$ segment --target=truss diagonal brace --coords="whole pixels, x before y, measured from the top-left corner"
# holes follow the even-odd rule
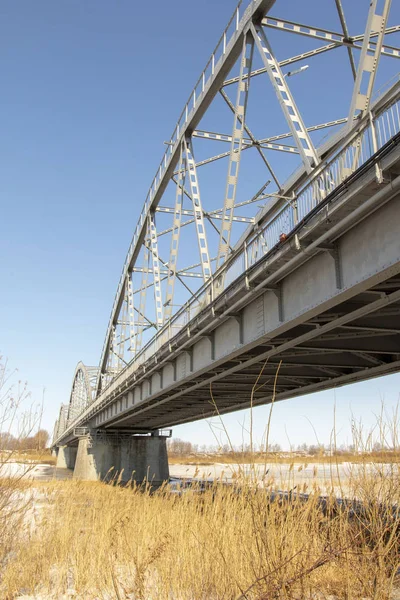
[[[342,29],[345,39],[349,39],[349,34],[342,5],[341,0],[335,0],[335,2],[340,21],[341,23]],[[349,58],[351,68],[354,79],[356,79],[356,69],[352,49],[353,48],[347,47],[347,50]]]
[[[196,164],[194,159],[191,139],[188,137],[184,139],[184,143],[186,163],[186,169],[188,173],[192,200],[195,219],[196,231],[198,241],[200,257],[204,281],[206,282],[211,276],[211,265],[209,255],[206,232],[204,224],[204,212],[202,207],[199,184],[198,180]]]
[[[256,139],[252,132],[244,121],[244,129],[249,137],[254,147],[255,147],[264,163],[269,171],[278,189],[283,189],[269,162],[265,156],[263,150],[261,146],[261,142],[256,140]],[[223,89],[221,89],[220,93],[231,110],[235,115],[235,108],[233,104]],[[251,147],[250,145],[242,145],[242,151],[247,149]],[[230,155],[226,152],[226,156]],[[221,158],[225,155],[220,155]]]
[[[274,56],[271,48],[264,32],[261,26],[254,26],[252,23],[251,28],[256,44],[280,103],[281,107],[299,151],[306,169],[307,173],[311,173],[314,167],[318,165],[320,161],[316,151],[296,105],[287,83],[277,61]]]
[[[243,139],[246,112],[249,88],[251,79],[250,77],[254,48],[254,38],[248,31],[244,38],[241,58],[240,71],[237,93],[236,105],[234,111],[234,120],[225,195],[216,265],[217,270],[226,259],[229,253],[231,232],[234,213],[234,208],[239,171]]]

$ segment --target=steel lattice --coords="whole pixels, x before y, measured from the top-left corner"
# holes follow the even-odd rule
[[[350,37],[341,1],[334,0],[342,32],[269,16],[275,0],[248,0],[239,4],[182,111],[148,193],[126,259],[114,303],[98,369],[89,369],[80,363],[75,374],[69,407],[62,406],[54,434],[55,439],[97,398],[113,383],[122,370],[133,364],[144,364],[161,345],[166,343],[200,311],[206,307],[243,272],[278,244],[282,234],[287,234],[328,194],[385,142],[388,128],[381,125],[383,117],[370,111],[379,60],[400,59],[400,49],[386,43],[388,36],[400,31],[400,25],[387,27],[391,1],[385,0],[378,15],[377,0],[373,0],[360,21],[368,17],[364,33]],[[306,124],[289,83],[289,77],[296,73],[300,62],[334,51],[345,47],[343,69],[347,69],[354,81],[347,117],[341,114],[322,123]],[[261,106],[261,86],[254,83],[260,79],[275,94],[276,109],[289,130],[277,134],[265,113],[265,123],[255,119],[250,129],[249,109],[254,94]],[[278,35],[325,42],[325,44],[281,60],[275,55],[275,42]],[[251,154],[258,160],[253,190],[246,197],[239,185],[244,163]],[[232,131],[224,132],[209,130],[206,121],[217,101],[225,110],[222,122],[233,122]],[[291,160],[288,172],[297,165],[297,172],[283,184],[281,180],[285,162]],[[335,134],[324,144],[318,146],[317,134],[333,128]],[[206,168],[214,169],[215,178],[205,175]],[[230,147],[225,152],[217,153],[225,145]]]

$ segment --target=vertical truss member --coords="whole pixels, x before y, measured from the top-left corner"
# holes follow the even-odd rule
[[[281,106],[283,112],[292,134],[307,172],[310,173],[320,162],[319,158],[295,102],[278,62],[274,56],[264,31],[260,25],[255,26],[251,23],[251,29],[258,49],[268,74]]]
[[[385,0],[382,15],[376,14],[378,0],[372,0],[370,6],[366,29],[364,36],[360,59],[352,97],[347,125],[349,131],[353,128],[353,118],[359,115],[362,117],[368,112],[372,92],[381,53],[386,26],[391,4],[391,0]],[[377,37],[375,46],[370,47],[371,37]],[[367,90],[363,93],[362,89]]]
[[[142,336],[145,325],[146,298],[147,294],[150,251],[149,250],[149,221],[147,221],[147,230],[143,246],[143,267],[141,283],[138,317],[137,332],[135,339],[134,351],[135,355],[140,351],[142,343]]]
[[[193,152],[192,142],[190,137],[185,137],[184,144],[186,163],[186,169],[188,173],[190,185],[191,197],[193,204],[196,231],[199,249],[200,259],[204,283],[211,277],[211,264],[209,254],[201,200],[196,164],[194,159]]]
[[[387,21],[390,12],[391,0],[385,0],[382,15],[376,14],[378,0],[372,0],[370,6],[366,28],[352,96],[347,124],[349,133],[354,125],[353,121],[355,117],[363,118],[368,112],[372,93],[380,58]],[[353,151],[352,156],[351,167],[346,167],[343,163],[342,172],[342,179],[344,179],[357,169],[361,151],[361,137],[357,137],[352,146]],[[371,47],[371,37],[376,37],[376,45]]]
[[[164,322],[168,321],[172,314],[174,291],[176,277],[177,263],[182,215],[182,208],[185,183],[186,169],[184,154],[185,150],[184,142],[182,142],[180,149],[180,157],[177,171],[176,192],[175,205],[171,240],[170,251],[168,266],[168,277],[166,289],[166,294],[164,308]]]
[[[161,328],[163,324],[163,311],[161,289],[161,285],[160,270],[158,250],[157,232],[155,222],[155,216],[152,211],[149,216],[149,225],[150,239],[152,258],[152,263],[154,287],[154,297],[155,305],[156,323],[157,329]]]
[[[111,380],[118,372],[118,354],[116,350],[117,346],[117,325],[113,325],[110,345],[109,362],[109,369]]]
[[[225,195],[216,266],[216,271],[226,259],[229,253],[231,233],[240,163],[247,104],[249,88],[251,79],[250,75],[251,71],[254,48],[254,40],[251,34],[247,32],[244,38],[241,59],[236,103],[234,113],[234,120],[231,146]]]
[[[127,293],[128,314],[129,320],[129,331],[130,339],[129,350],[131,358],[135,357],[134,356],[135,328],[134,302],[133,292],[132,279],[132,273],[128,272],[126,281]]]

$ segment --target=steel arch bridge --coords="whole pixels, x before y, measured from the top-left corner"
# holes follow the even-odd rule
[[[194,336],[201,316],[209,313],[215,326],[229,304],[231,291],[240,280],[246,293],[261,283],[252,276],[262,261],[290,248],[286,262],[305,249],[303,238],[316,214],[325,213],[330,200],[346,190],[366,166],[374,171],[374,183],[369,188],[384,186],[396,173],[383,154],[400,131],[398,75],[377,93],[378,66],[385,61],[389,74],[397,74],[400,49],[388,43],[400,30],[400,25],[389,25],[391,0],[364,2],[360,14],[360,30],[350,35],[341,0],[331,0],[337,16],[337,29],[308,25],[270,15],[276,0],[241,0],[235,10],[179,116],[147,194],[126,257],[113,304],[98,368],[89,368],[79,362],[75,372],[69,404],[61,407],[53,438],[54,444],[73,435],[74,428],[87,424],[93,418],[96,427],[111,422],[117,413],[145,402],[157,391],[168,388],[161,370],[157,389],[145,373],[154,368],[163,350],[163,364],[168,365],[168,354],[178,351],[180,335]],[[312,77],[313,65],[328,58],[334,61],[343,79],[326,92]],[[210,364],[205,370],[219,377],[230,365],[218,366],[212,327],[207,321],[207,330],[198,336],[210,344]],[[337,246],[330,241],[317,247],[334,260],[337,289],[343,289]],[[245,406],[248,387],[242,393],[239,381],[226,389],[240,400],[222,408],[222,412]],[[154,428],[210,414],[203,410],[179,417],[155,419]],[[280,322],[284,322],[281,286],[278,280],[266,287],[277,301]],[[193,370],[193,349],[185,340],[180,352],[186,355],[182,381]],[[238,307],[230,313],[239,330],[239,344],[245,344],[243,315]],[[302,374],[290,377],[295,386],[282,392],[282,399],[302,388]],[[321,372],[334,378],[344,376],[338,367],[321,365]],[[172,380],[179,391],[179,360],[171,361]],[[380,360],[365,354],[367,367],[378,368]],[[299,52],[283,59],[280,55],[288,47],[297,47]],[[313,111],[321,116],[325,112],[326,118],[307,124]],[[333,115],[334,107],[347,105],[346,112]],[[297,103],[292,87],[296,88],[302,101]],[[137,428],[152,429],[148,421]],[[396,285],[385,288],[397,294]],[[329,102],[315,102],[329,95]],[[128,425],[135,428],[134,417]],[[264,279],[272,273],[264,270]],[[268,402],[265,395],[258,401]]]

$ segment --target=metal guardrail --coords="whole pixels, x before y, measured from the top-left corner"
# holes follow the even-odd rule
[[[353,173],[378,151],[396,134],[400,132],[400,93],[398,89],[396,96],[390,105],[385,107],[373,117],[364,118],[333,152],[316,171],[309,182],[298,192],[295,205],[292,201],[285,206],[259,230],[249,242],[245,241],[225,264],[193,296],[146,345],[132,362],[123,369],[104,389],[100,396],[90,406],[101,405],[105,398],[120,386],[121,381],[130,376],[195,317],[215,296],[218,289],[218,295],[249,268],[257,262],[278,243],[280,234],[289,234],[300,221]],[[72,422],[68,424],[65,430],[72,428],[75,422],[79,421],[83,413]],[[223,285],[217,288],[217,282],[223,281]]]

